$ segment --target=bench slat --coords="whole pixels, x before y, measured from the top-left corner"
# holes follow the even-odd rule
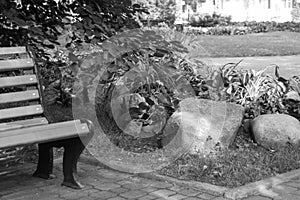
[[[24,47],[1,47],[0,50],[0,55],[15,54],[20,54],[27,53],[26,48],[27,47],[22,46]]]
[[[35,84],[37,83],[37,79],[35,75],[23,75],[25,76],[8,77],[0,78],[0,88],[3,87],[7,87],[20,86],[24,85]]]
[[[13,135],[17,135],[22,134],[22,131],[28,132],[32,131],[36,131],[41,129],[46,130],[48,129],[59,128],[71,126],[77,126],[81,124],[81,121],[79,120],[70,120],[72,121],[58,122],[60,123],[46,124],[51,126],[44,126],[46,125],[41,126],[33,127],[35,126],[24,128],[26,129],[15,130],[11,130],[3,132],[0,132],[0,139],[4,137],[7,137]]]
[[[62,126],[56,126],[61,123],[57,123],[53,124],[46,125],[27,128],[8,131],[2,132],[7,134],[5,137],[1,135],[2,133],[0,132],[0,148],[5,148],[15,146],[24,145],[42,142],[47,142],[65,139],[81,136],[83,136],[89,133],[89,130],[87,124],[75,124],[67,126],[66,125]]]
[[[35,118],[27,120],[22,120],[16,121],[5,123],[0,123],[0,132],[2,131],[6,131],[20,128],[24,128],[34,126],[40,125],[44,125],[48,124],[48,120],[44,117],[40,117],[42,118]]]
[[[0,104],[6,103],[19,102],[23,101],[39,99],[39,94],[38,90],[29,90],[27,91],[18,92],[8,93],[0,94]]]
[[[0,71],[6,71],[18,69],[28,69],[33,68],[34,64],[32,59],[13,59],[11,60],[0,60]]]
[[[30,106],[18,107],[14,108],[2,109],[0,111],[0,120],[3,119],[8,119],[12,118],[28,116],[41,114],[43,113],[43,109],[41,105],[34,105]]]

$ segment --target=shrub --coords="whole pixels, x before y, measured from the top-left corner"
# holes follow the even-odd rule
[[[206,23],[210,25],[208,26],[205,24],[200,25],[196,23],[190,23],[191,27],[186,27],[184,31],[188,34],[203,35],[201,34],[214,35],[237,35],[255,33],[262,33],[274,31],[283,31],[300,32],[300,23],[296,22],[285,22],[281,23],[273,22],[259,22],[253,21],[247,22],[249,21],[241,22],[231,22],[229,21],[225,23],[214,22],[208,23]]]
[[[243,26],[217,26],[215,27],[210,27],[206,28],[196,27],[198,28],[192,27],[186,27],[184,31],[187,35],[244,35],[249,33],[251,29]]]
[[[225,26],[231,24],[231,18],[230,16],[226,17],[228,16],[225,17],[214,13],[215,14],[210,15],[198,16],[194,16],[191,18],[191,22],[189,22],[189,25],[195,27],[208,27],[221,26]]]
[[[85,76],[87,85],[91,94],[96,94],[96,105],[99,122],[103,128],[108,134],[112,141],[121,147],[128,148],[133,145],[127,145],[126,141],[130,141],[135,144],[146,144],[154,147],[158,147],[163,124],[174,111],[175,111],[180,100],[187,97],[194,96],[194,90],[189,86],[189,81],[203,65],[197,61],[198,57],[189,53],[199,45],[193,43],[194,38],[171,30],[158,30],[141,29],[128,31],[121,33],[98,46],[102,50],[86,57],[78,69],[77,77]],[[135,123],[141,128],[141,134],[150,134],[150,139],[146,140],[138,134],[134,136],[126,134],[116,126],[121,124],[121,128],[127,128],[122,126],[122,120],[126,120],[125,127],[129,123]],[[123,114],[122,107],[119,102],[125,102],[121,105],[128,105],[130,115],[129,122]],[[104,70],[100,80],[99,85],[93,81],[102,69]],[[114,118],[118,116],[123,116],[120,123]],[[115,127],[114,131],[110,132],[110,127]],[[138,151],[147,151],[147,149],[141,149]],[[113,109],[121,106],[120,109],[115,110]],[[112,102],[114,106],[110,106]]]

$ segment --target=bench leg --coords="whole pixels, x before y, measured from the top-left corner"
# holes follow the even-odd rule
[[[45,144],[39,144],[39,152],[38,163],[37,168],[33,175],[33,176],[38,177],[45,179],[51,179],[55,177],[53,174],[53,150],[52,145],[48,143],[43,143]]]
[[[75,180],[74,175],[74,173],[77,173],[77,162],[86,145],[87,145],[93,136],[94,134],[94,127],[92,123],[88,120],[82,120],[83,123],[87,123],[89,127],[90,132],[86,137],[76,138],[65,140],[63,145],[65,152],[64,150],[63,166],[64,180],[62,184],[64,186],[70,187],[74,189],[80,189],[84,187],[79,183],[79,182]]]
[[[77,171],[77,162],[81,154],[85,147],[91,139],[94,133],[94,128],[92,123],[87,120],[82,121],[87,123],[89,127],[90,133],[85,137],[80,137],[82,138],[77,137],[70,139],[61,140],[42,144],[39,144],[39,160],[37,169],[33,176],[49,179],[55,177],[52,175],[53,165],[53,147],[64,147],[63,168],[64,179],[62,185],[75,189],[79,189],[84,188],[79,182],[75,180],[74,175]]]
[[[79,183],[79,182],[75,180],[74,176],[74,172],[75,174],[77,170],[77,162],[81,154],[85,147],[82,142],[80,138],[75,138],[67,141],[64,145],[64,152],[63,165],[63,169],[64,179],[62,185],[65,186],[70,187],[74,189],[80,189],[84,187]]]

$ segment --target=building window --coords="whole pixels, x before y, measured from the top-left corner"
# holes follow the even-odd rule
[[[292,3],[291,0],[287,0],[287,2],[288,6],[286,7],[291,8],[292,7]]]
[[[182,5],[182,12],[185,13],[186,11],[186,5]]]
[[[285,9],[287,6],[287,0],[282,0],[284,7]]]

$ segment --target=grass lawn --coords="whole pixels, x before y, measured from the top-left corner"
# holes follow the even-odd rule
[[[300,54],[300,33],[288,32],[270,32],[268,33],[263,33],[243,35],[225,36],[220,36],[200,35],[199,40],[201,41],[204,52],[200,52],[201,56],[207,57],[236,57],[259,56],[294,55]]]

